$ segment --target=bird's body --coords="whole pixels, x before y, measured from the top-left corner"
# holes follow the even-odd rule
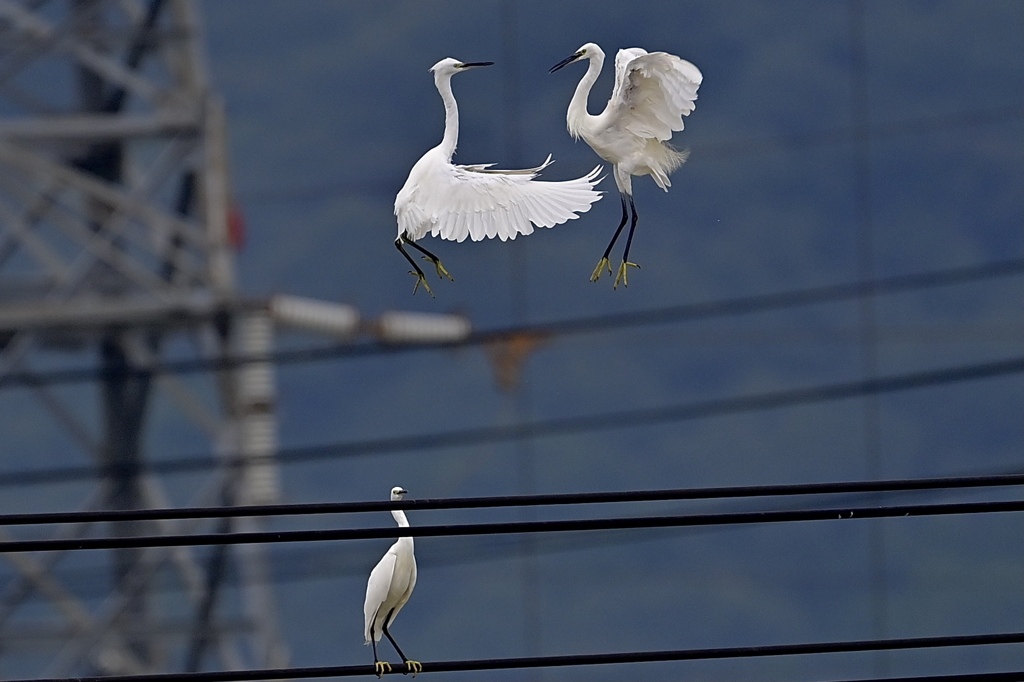
[[[640,48],[620,49],[615,58],[615,83],[608,104],[600,114],[592,115],[587,110],[588,96],[602,69],[605,56],[599,45],[588,43],[551,69],[552,72],[581,59],[589,60],[588,70],[579,83],[567,110],[567,128],[574,138],[581,138],[603,159],[613,164],[613,175],[621,197],[623,213],[621,222],[591,278],[595,282],[606,267],[611,271],[608,257],[632,210],[632,220],[622,261],[614,285],[621,281],[626,284],[626,268],[635,265],[627,260],[637,218],[632,196],[632,176],[650,175],[656,184],[664,190],[671,186],[669,175],[686,160],[688,152],[676,150],[668,142],[674,132],[683,130],[683,117],[693,111],[702,74],[692,63],[665,52],[649,53]]]
[[[377,658],[376,644],[383,636],[387,637],[401,657],[406,666],[408,672],[419,672],[422,668],[421,664],[406,657],[388,631],[388,627],[408,600],[416,584],[417,574],[413,538],[408,536],[402,536],[394,543],[372,570],[368,581],[364,605],[364,633],[365,643],[373,647],[375,667],[379,678],[391,665]],[[403,510],[392,510],[392,514],[400,527],[408,527],[409,523]],[[391,492],[391,501],[401,500],[408,491],[396,486]]]
[[[369,578],[366,599],[364,603],[364,638],[368,645],[373,637],[378,643],[382,636],[382,625],[389,614],[392,622],[411,595],[417,579],[417,570],[412,537],[403,537],[396,541],[373,569]]]
[[[578,179],[556,182],[537,181],[535,176],[552,162],[550,157],[539,167],[519,170],[498,170],[490,167],[494,164],[456,165],[451,162],[458,140],[458,108],[451,89],[451,76],[460,71],[490,63],[464,63],[447,57],[432,67],[436,86],[445,105],[445,131],[441,143],[428,151],[416,162],[394,203],[399,235],[394,243],[413,266],[412,274],[417,277],[415,292],[420,283],[429,291],[423,272],[404,249],[405,243],[413,246],[435,265],[439,277],[451,277],[438,258],[414,242],[427,235],[458,242],[496,237],[503,241],[532,233],[535,227],[550,227],[576,218],[601,197],[593,188],[599,181],[600,166]]]

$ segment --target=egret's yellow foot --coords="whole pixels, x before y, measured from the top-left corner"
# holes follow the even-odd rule
[[[431,261],[434,265],[436,269],[439,279],[447,278],[451,281],[454,281],[454,279],[443,265],[440,260],[434,260],[424,256],[423,259],[426,260]]]
[[[604,269],[607,268],[609,274],[613,273],[610,264],[610,263],[607,257],[603,257],[599,262],[593,272],[590,278],[590,282],[596,282],[603,273]]]
[[[422,672],[422,665],[420,662],[412,660],[406,660],[405,663],[406,669],[406,673],[412,673],[413,677],[415,677],[416,673]]]
[[[432,298],[435,297],[433,293],[423,274],[415,271],[409,271],[409,274],[413,275],[416,279],[413,294],[415,295],[418,289],[421,284]]]
[[[633,267],[640,269],[639,265],[633,262],[623,261],[620,266],[613,285],[613,289],[616,289],[620,281],[621,281],[624,287],[628,287],[627,274],[627,267]]]
[[[377,677],[380,678],[386,673],[390,673],[392,670],[392,666],[388,662],[384,661],[375,661],[375,672]]]

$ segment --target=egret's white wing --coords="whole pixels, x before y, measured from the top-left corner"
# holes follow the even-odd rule
[[[370,643],[370,634],[371,624],[376,623],[374,630],[374,639],[379,642],[381,638],[381,630],[380,625],[384,615],[379,612],[381,607],[387,599],[397,558],[397,557],[393,546],[382,558],[371,572],[368,582],[364,604],[364,637],[366,645]]]
[[[611,96],[609,101],[616,101],[622,91],[625,80],[628,72],[628,63],[640,55],[648,54],[646,50],[636,47],[631,48],[621,48],[616,54],[614,62],[614,74],[615,78]]]
[[[417,169],[415,183],[412,175],[396,201],[395,209],[400,233],[414,240],[426,234],[458,242],[464,241],[467,237],[475,241],[497,237],[503,241],[534,232],[534,226],[550,227],[578,217],[600,198],[601,193],[594,190],[601,168],[597,167],[585,176],[568,181],[548,182],[535,180],[536,174],[550,162],[550,157],[544,164],[534,169],[501,171],[479,166],[464,166],[433,162]]]
[[[550,153],[542,164],[534,168],[510,170],[496,169],[491,168],[496,164],[491,163],[487,164],[464,165],[459,167],[469,170],[486,173],[504,174],[513,175],[536,175],[554,162]]]
[[[702,81],[702,74],[695,65],[674,55],[663,52],[645,53],[637,47],[618,52],[616,59],[616,85],[608,105],[608,110],[621,127],[641,137],[668,140],[674,131],[680,131],[684,128],[682,117],[694,111],[698,88]]]
[[[397,618],[397,615],[408,601],[413,591],[416,584],[418,574],[417,567],[414,556],[410,554],[409,558],[411,562],[409,569],[408,584],[404,591],[395,597],[397,600],[393,607],[394,611],[393,618]]]

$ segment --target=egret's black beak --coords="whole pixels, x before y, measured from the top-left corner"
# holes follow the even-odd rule
[[[484,62],[473,62],[461,63],[458,67],[463,69],[475,67],[480,67],[489,66],[495,63],[491,61],[486,61]]]
[[[575,53],[564,59],[549,69],[549,73],[553,73],[567,65],[579,59],[580,56],[579,53]]]

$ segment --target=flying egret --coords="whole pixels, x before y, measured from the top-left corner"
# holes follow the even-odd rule
[[[394,543],[370,573],[364,604],[364,628],[365,644],[372,644],[377,677],[391,671],[391,664],[378,659],[376,645],[382,634],[386,636],[402,659],[408,672],[415,673],[423,671],[421,663],[407,658],[389,632],[388,627],[408,600],[415,586],[417,577],[413,538],[408,536],[402,536]],[[399,527],[410,527],[404,511],[393,508],[391,512]],[[401,500],[408,492],[397,486],[391,489],[390,498],[392,502]]]
[[[611,274],[609,255],[627,220],[627,203],[632,215],[628,237],[613,288],[620,282],[627,286],[627,267],[640,267],[627,259],[638,218],[632,196],[631,176],[651,175],[656,184],[666,191],[671,184],[668,176],[686,160],[689,151],[678,151],[668,143],[674,131],[684,130],[683,118],[694,110],[702,74],[694,64],[663,51],[650,53],[640,48],[619,49],[615,59],[615,81],[609,101],[601,114],[594,116],[587,111],[588,96],[602,69],[605,53],[595,43],[586,43],[574,53],[551,68],[552,73],[571,63],[584,59],[589,60],[588,70],[578,84],[567,111],[567,127],[574,139],[582,138],[603,159],[613,164],[613,173],[622,204],[622,219],[590,279],[597,282],[606,267]]]
[[[599,181],[600,165],[584,176],[573,180],[552,182],[534,180],[537,174],[552,162],[550,155],[539,167],[519,170],[499,170],[490,168],[494,164],[472,165],[454,165],[451,161],[458,142],[458,109],[450,83],[452,75],[474,67],[491,65],[493,62],[462,62],[447,57],[430,68],[445,108],[445,129],[441,143],[424,154],[411,169],[407,181],[396,197],[395,205],[398,227],[397,248],[412,265],[416,280],[414,295],[421,283],[432,294],[422,270],[404,249],[404,244],[410,244],[435,266],[439,278],[453,279],[436,256],[415,242],[426,234],[461,243],[468,237],[475,241],[497,237],[503,241],[532,233],[535,227],[550,227],[576,218],[600,198],[601,193],[592,189]]]

